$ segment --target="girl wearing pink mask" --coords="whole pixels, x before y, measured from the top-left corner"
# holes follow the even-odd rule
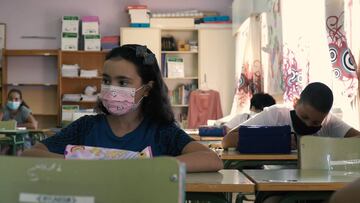
[[[216,154],[206,147],[190,138],[185,132],[176,125],[174,117],[167,94],[168,90],[162,78],[158,64],[154,54],[144,46],[136,45],[124,45],[109,52],[104,63],[103,82],[97,109],[100,114],[93,116],[85,116],[75,121],[55,135],[37,144],[30,150],[25,151],[22,155],[29,156],[34,156],[57,157],[62,158],[66,145],[71,144],[121,149],[135,151],[140,151],[150,145],[154,156],[174,156],[180,161],[186,164],[187,172],[204,171],[217,171],[223,167],[222,162]]]
[[[11,89],[8,94],[8,98],[6,103],[5,106],[0,113],[0,120],[4,121],[11,120],[16,120],[17,122],[17,126],[20,127],[25,127],[28,129],[37,129],[38,124],[31,111],[29,107],[23,100],[21,91],[17,89]]]

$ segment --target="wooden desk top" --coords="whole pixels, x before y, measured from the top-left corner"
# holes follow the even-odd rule
[[[254,192],[255,186],[246,176],[237,170],[227,170],[225,169],[218,172],[200,173],[190,173],[186,174],[186,191],[189,192]]]
[[[220,153],[219,154],[222,160],[236,160],[240,161],[249,160],[297,160],[298,158],[298,156],[296,152],[294,152],[290,154],[240,154],[238,151],[234,150],[225,150]]]
[[[259,191],[333,191],[339,189],[343,187],[348,183],[353,181],[360,177],[360,171],[336,171],[320,170],[316,170],[284,169],[278,170],[244,170],[243,172],[252,180],[256,183],[256,190]]]

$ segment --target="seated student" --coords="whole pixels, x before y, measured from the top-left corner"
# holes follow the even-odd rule
[[[333,95],[331,89],[324,84],[319,82],[315,82],[306,86],[306,87],[302,92],[298,101],[296,101],[293,108],[282,105],[275,105],[266,108],[256,116],[242,123],[241,125],[257,125],[268,126],[291,125],[292,131],[299,135],[311,135],[333,137],[347,137],[360,136],[360,132],[347,124],[329,112],[333,103]],[[230,131],[224,138],[222,142],[224,148],[236,147],[238,143],[238,126]]]
[[[36,120],[32,114],[30,109],[29,107],[22,98],[22,94],[20,90],[16,89],[11,89],[8,94],[7,103],[6,102],[6,107],[4,107],[0,113],[0,120],[4,121],[11,120],[16,120],[17,122],[17,127],[25,127],[29,129],[37,129],[38,124]]]
[[[262,111],[263,111],[264,107],[272,106],[272,105],[276,104],[276,102],[274,98],[270,95],[266,93],[257,93],[252,96],[252,97],[250,101],[250,113],[244,113],[236,115],[236,116],[229,121],[224,124],[226,131],[227,132],[228,132],[232,129],[238,126],[258,113]]]
[[[349,184],[343,188],[335,192],[330,199],[329,203],[350,203],[359,202],[360,198],[360,179],[357,179],[357,180]]]
[[[125,45],[120,47],[115,48],[107,54],[104,65],[103,80],[98,108],[102,113],[92,116],[85,116],[75,121],[55,135],[44,140],[40,143],[35,144],[32,149],[24,151],[23,156],[36,156],[45,157],[64,158],[64,152],[66,145],[70,144],[75,145],[82,145],[112,148],[136,151],[140,151],[150,145],[154,156],[174,156],[180,161],[185,163],[188,172],[201,171],[217,171],[223,167],[222,161],[219,158],[216,153],[191,138],[181,129],[175,123],[174,115],[171,108],[167,93],[167,87],[162,78],[158,64],[154,54],[144,46],[136,45]]]

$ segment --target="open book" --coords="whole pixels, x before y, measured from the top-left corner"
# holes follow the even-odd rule
[[[65,154],[65,159],[70,159],[77,160],[75,159],[92,160],[109,160],[130,159],[151,158],[152,154],[151,147],[149,146],[144,149],[140,152],[136,152],[132,151],[116,149],[98,147],[94,147],[77,145],[67,145],[65,151],[64,156]]]

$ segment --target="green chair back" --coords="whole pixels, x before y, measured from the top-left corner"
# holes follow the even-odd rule
[[[300,146],[299,150],[300,168],[303,169],[321,169],[344,170],[360,170],[360,138],[335,138],[325,137],[307,136],[303,136],[300,140]]]
[[[73,160],[34,158],[12,157],[0,156],[0,171],[1,177],[0,186],[1,202],[26,202],[25,199],[29,202],[53,202],[44,200],[59,199],[69,199],[77,197],[88,198],[93,198],[93,202],[100,203],[120,202],[129,203],[155,202],[157,203],[184,202],[184,188],[185,174],[184,167],[177,161],[173,158],[164,158],[129,160]],[[32,201],[28,201],[31,198],[36,200]]]
[[[0,130],[15,130],[16,128],[17,122],[14,120],[10,120],[8,121],[0,121]]]

